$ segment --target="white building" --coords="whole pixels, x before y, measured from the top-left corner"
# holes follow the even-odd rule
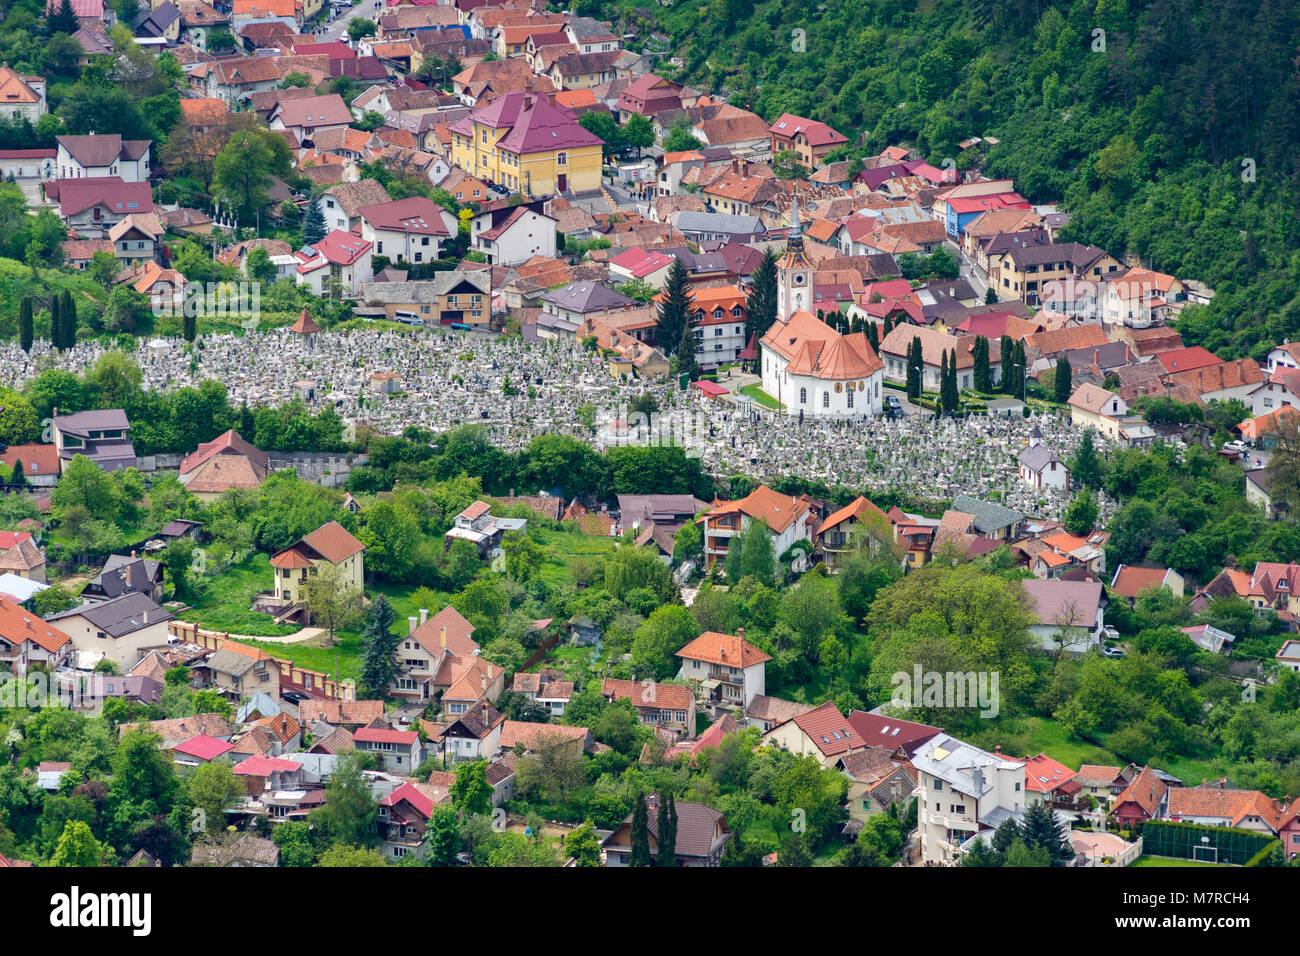
[[[784,320],[778,319],[760,341],[762,389],[782,404],[787,414],[821,417],[866,418],[882,413],[884,367],[863,332],[843,335],[801,308]],[[798,295],[798,291],[790,293],[792,302]]]
[[[794,543],[809,538],[808,522],[812,512],[810,499],[782,494],[761,484],[746,497],[734,501],[720,502],[698,519],[703,525],[705,556],[708,564],[726,559],[731,538],[748,529],[754,520],[764,521],[773,536],[772,548],[775,556],[783,555]]]
[[[488,263],[495,265],[516,265],[536,256],[554,257],[556,253],[556,220],[542,212],[543,201],[481,210],[471,221],[472,248],[486,255]]]
[[[302,251],[297,254],[300,262],[296,270],[295,280],[297,284],[306,285],[318,296],[326,295],[333,282],[345,295],[360,296],[361,287],[372,279],[373,243],[348,232],[336,229],[311,247],[306,247],[312,254]]]
[[[441,243],[455,237],[459,225],[456,216],[431,200],[417,195],[408,198],[362,207],[360,213],[362,238],[374,243],[374,254],[384,256],[393,262],[421,263],[439,259]]]
[[[1000,753],[990,754],[945,734],[940,734],[923,744],[910,759],[919,777],[914,795],[918,798],[918,832],[922,860],[927,864],[954,865],[962,855],[962,844],[980,833],[994,831],[1003,820],[1023,816],[1025,805],[1025,765],[1023,761],[1006,759]]]
[[[69,179],[116,176],[126,183],[143,183],[149,180],[151,153],[151,140],[123,140],[119,134],[92,134],[86,135],[69,135],[57,137],[56,169],[58,178]]]
[[[1046,580],[1025,580],[1020,583],[1032,602],[1031,610],[1036,618],[1028,629],[1044,650],[1078,654],[1103,647],[1104,601],[1102,585],[1099,581],[1070,581],[1050,579]]]
[[[726,707],[749,707],[756,695],[765,695],[765,664],[772,657],[744,640],[743,627],[736,636],[707,631],[676,653],[682,662],[678,677],[694,683],[710,702]]]
[[[22,75],[14,71],[6,64],[0,64],[0,119],[9,120],[17,120],[26,119],[34,125],[48,111],[47,106],[45,81],[43,77]]]
[[[1035,424],[1030,434],[1028,447],[1021,451],[1018,456],[1018,469],[1020,479],[1033,489],[1039,491],[1051,490],[1065,492],[1069,487],[1069,471],[1064,461],[1055,453],[1042,446],[1041,433]]]

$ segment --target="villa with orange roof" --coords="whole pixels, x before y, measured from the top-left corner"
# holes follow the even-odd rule
[[[360,592],[364,584],[364,558],[365,546],[336,521],[331,521],[274,555],[269,561],[275,572],[273,595],[288,606],[306,601],[307,579],[327,565],[338,570],[340,588]]]
[[[1168,798],[1167,818],[1172,821],[1243,829],[1271,836],[1278,834],[1285,813],[1277,801],[1256,790],[1225,789],[1214,785],[1197,787],[1178,787],[1169,791]]]
[[[743,627],[733,636],[707,630],[676,653],[683,660],[678,677],[690,681],[697,686],[699,691],[707,694],[706,702],[714,706],[739,707],[748,708],[755,696],[765,694],[765,664],[771,657],[744,639]]]
[[[773,553],[780,556],[795,543],[810,538],[809,524],[816,512],[810,498],[780,494],[765,485],[761,485],[744,498],[733,501],[716,501],[711,509],[695,519],[702,524],[706,562],[711,565],[720,560],[725,560],[732,537],[749,528],[754,520],[764,521],[773,536]]]
[[[1127,598],[1131,606],[1142,592],[1155,588],[1163,588],[1169,590],[1175,597],[1182,598],[1184,591],[1184,578],[1174,570],[1160,567],[1148,568],[1119,564],[1109,586],[1116,595]]]
[[[72,638],[57,626],[46,622],[28,611],[7,595],[0,594],[0,666],[21,678],[32,664],[38,664],[52,672],[64,664],[73,650]]]
[[[889,530],[890,524],[888,516],[864,496],[860,496],[844,507],[830,514],[819,526],[815,543],[824,555],[826,564],[830,567],[836,566],[844,554],[851,552],[857,543],[856,536],[865,526],[865,522],[874,519],[881,522],[883,528]]]
[[[1025,787],[1027,808],[1041,802],[1050,805],[1073,805],[1075,799],[1082,789],[1081,785],[1075,780],[1076,772],[1043,753],[1025,759]]]

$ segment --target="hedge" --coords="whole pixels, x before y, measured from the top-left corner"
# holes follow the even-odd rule
[[[1196,847],[1214,847],[1217,851],[1217,862],[1243,866],[1277,840],[1249,830],[1169,821],[1148,821],[1143,826],[1144,853],[1157,856],[1200,860],[1195,854]],[[1202,837],[1209,839],[1202,843]]]

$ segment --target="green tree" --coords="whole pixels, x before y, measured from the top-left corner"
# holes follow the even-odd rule
[[[20,345],[24,352],[30,353],[34,338],[34,317],[32,300],[30,296],[24,296],[21,301],[19,315],[19,335]]]
[[[203,811],[208,833],[216,833],[225,829],[225,810],[234,804],[243,792],[243,783],[233,772],[229,763],[221,760],[213,760],[198,767],[187,780],[186,789],[189,801],[195,808]]]
[[[908,350],[906,374],[906,391],[908,399],[914,402],[919,400],[922,391],[923,373],[923,355],[921,342],[919,336],[914,336]]]
[[[973,348],[973,384],[976,391],[987,394],[992,392],[992,385],[990,363],[990,351],[988,338],[979,335]]]
[[[630,839],[631,847],[628,863],[629,867],[648,867],[654,865],[649,845],[648,810],[644,793],[638,793],[636,799],[632,818]]]
[[[310,813],[309,821],[330,844],[360,847],[372,847],[378,843],[378,807],[362,770],[362,758],[358,752],[352,751],[340,757],[327,783],[325,804]],[[328,865],[322,857],[319,865]]]
[[[1100,461],[1096,451],[1092,428],[1085,428],[1074,459],[1070,467],[1072,477],[1084,487],[1095,490],[1101,487],[1102,481],[1102,471]]]
[[[1098,503],[1095,494],[1089,487],[1084,487],[1074,496],[1063,515],[1063,523],[1067,532],[1076,536],[1087,536],[1095,529],[1099,511]]]
[[[651,676],[657,680],[666,680],[678,671],[677,652],[700,634],[694,618],[688,609],[678,604],[656,608],[636,631],[631,648],[633,666],[641,676]]]
[[[1055,369],[1054,390],[1054,400],[1060,404],[1066,404],[1072,393],[1072,366],[1063,352],[1058,359]]]
[[[778,305],[778,280],[776,266],[778,259],[774,250],[768,248],[759,264],[755,267],[747,293],[747,310],[745,336],[747,341],[756,335],[761,338],[776,320]]]
[[[453,806],[462,814],[476,815],[490,813],[492,808],[491,801],[492,787],[487,783],[486,773],[487,765],[485,761],[479,760],[457,765],[455,778],[450,791]]]
[[[386,596],[381,593],[376,595],[365,615],[362,637],[363,645],[363,656],[359,684],[359,689],[364,699],[381,699],[397,671],[395,655],[400,639],[391,630],[397,619],[396,612]]]
[[[52,34],[63,34],[70,35],[76,33],[80,28],[80,23],[70,0],[62,0],[55,12],[48,17],[47,22],[48,31]]]
[[[306,245],[312,245],[324,238],[328,231],[323,212],[317,199],[313,195],[308,202],[303,216],[301,230],[302,241]]]
[[[654,130],[650,120],[646,117],[638,114],[633,114],[628,119],[623,128],[622,135],[623,142],[627,148],[636,149],[638,160],[642,151],[652,146],[654,142]]]
[[[315,865],[321,867],[329,868],[346,867],[385,867],[389,865],[382,854],[377,850],[359,846],[343,845],[336,844],[323,852]]]
[[[663,291],[663,296],[658,306],[656,339],[661,350],[670,355],[683,341],[683,330],[689,328],[693,299],[689,290],[689,276],[681,260],[675,258],[668,272]]]
[[[268,190],[277,166],[276,155],[266,136],[262,131],[253,129],[236,131],[213,160],[213,190],[215,197],[241,221],[250,221],[271,202]]]
[[[358,17],[354,17],[349,20],[347,27],[347,34],[350,40],[355,44],[364,37],[374,36],[378,30],[375,23],[369,19]]]
[[[676,852],[677,815],[674,795],[670,791],[660,795],[659,801],[657,826],[658,838],[658,853],[656,861],[657,865],[663,867],[677,867]]]
[[[102,865],[103,848],[95,838],[88,823],[78,820],[70,820],[66,823],[52,859],[52,865],[58,867],[98,867]]]
[[[697,341],[694,329],[688,321],[682,328],[680,337],[675,350],[676,373],[680,375],[687,375],[691,381],[697,380],[699,376],[699,370],[696,353]]]
[[[596,836],[593,822],[589,817],[583,824],[569,831],[564,838],[565,851],[575,862],[577,867],[601,867],[600,843]]]

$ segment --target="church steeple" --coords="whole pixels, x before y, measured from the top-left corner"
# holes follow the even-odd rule
[[[792,192],[791,219],[785,252],[777,264],[778,276],[778,304],[779,318],[786,320],[797,310],[806,309],[810,301],[813,266],[803,247],[802,233],[798,210],[797,195]]]

